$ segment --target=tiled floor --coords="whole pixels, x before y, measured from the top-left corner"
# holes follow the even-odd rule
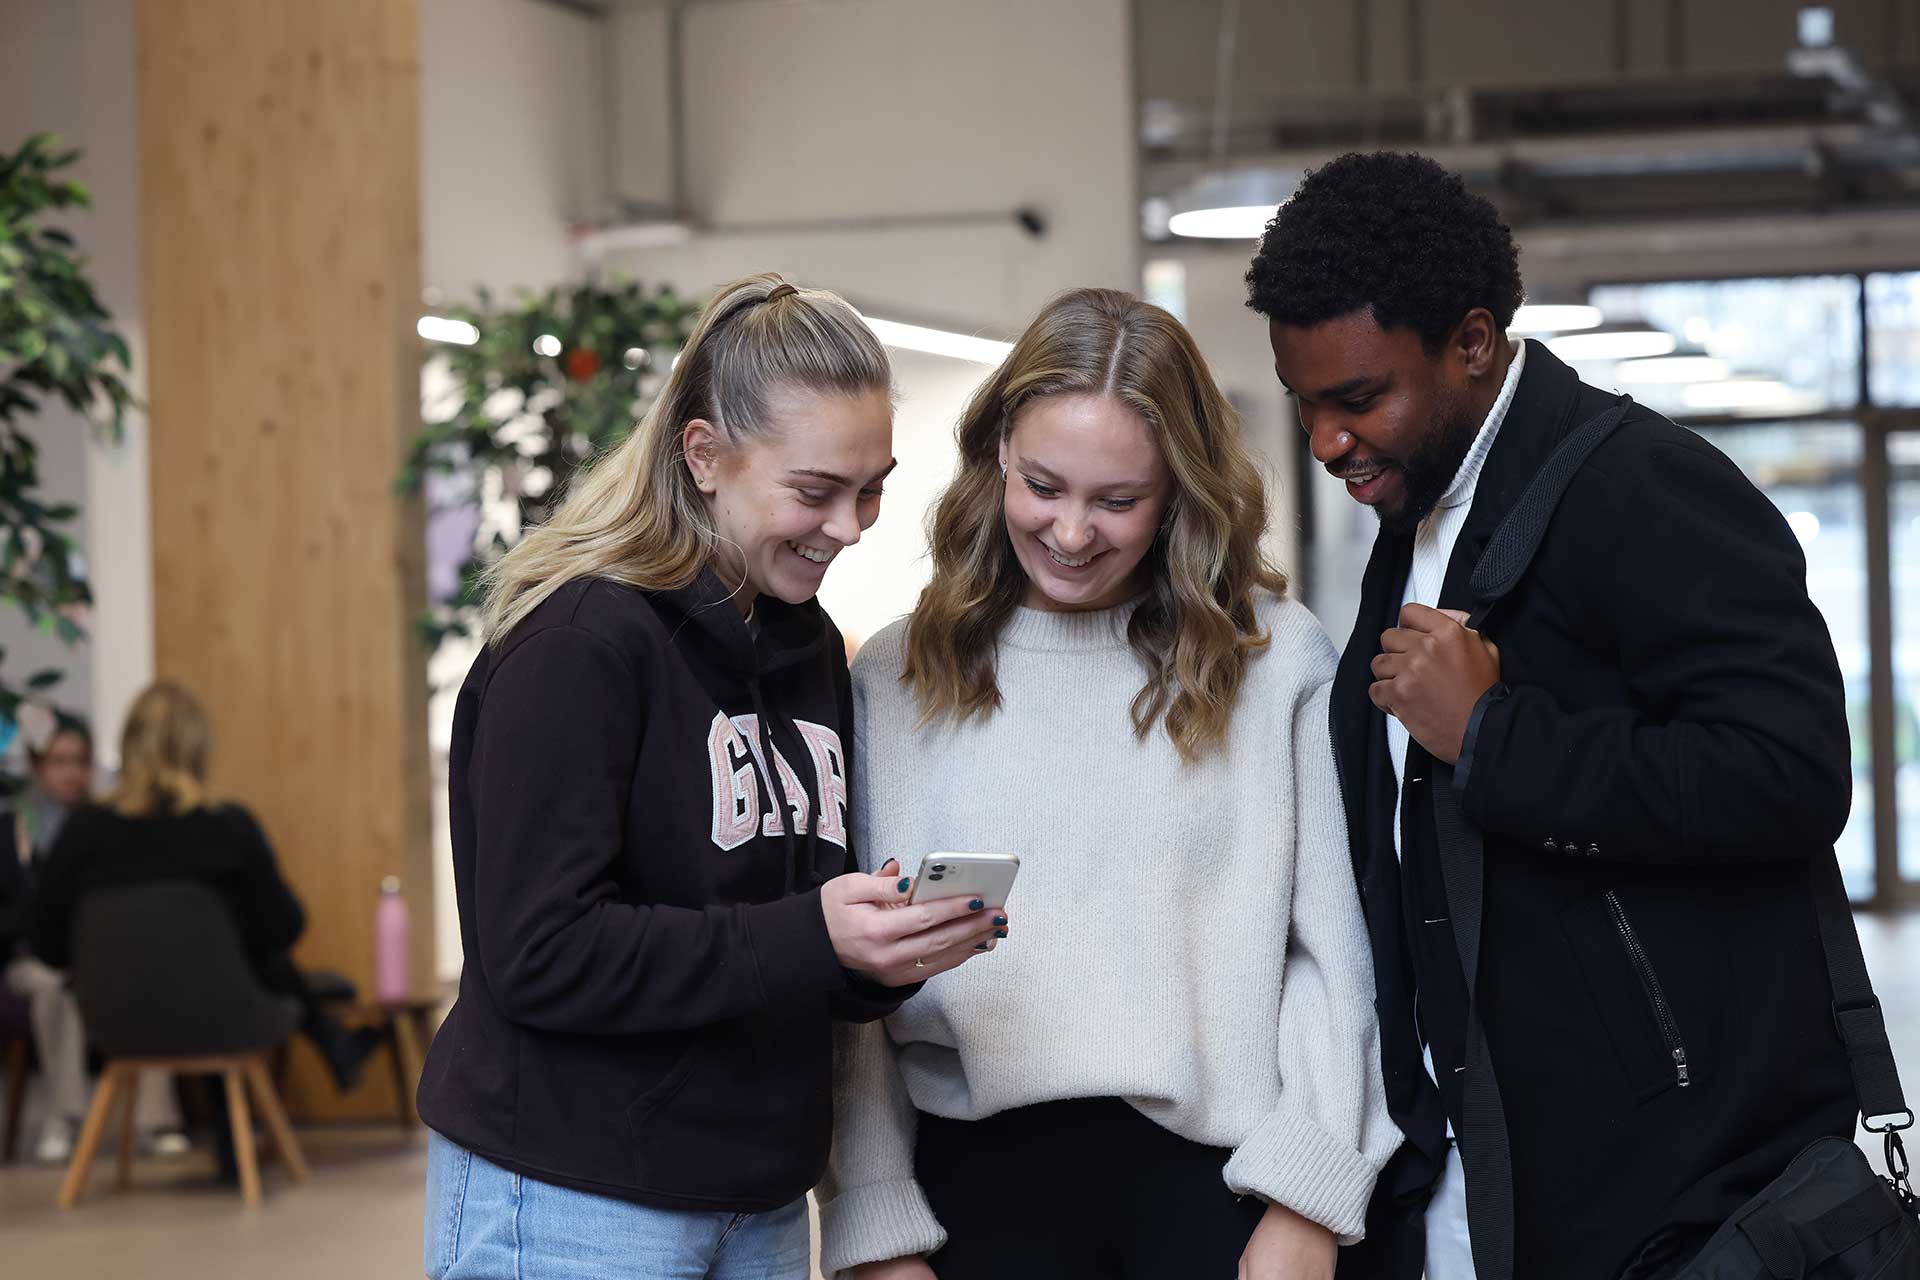
[[[270,1280],[408,1280],[420,1276],[420,1211],[425,1162],[425,1139],[388,1127],[314,1129],[301,1134],[314,1175],[307,1185],[292,1188],[278,1170],[269,1168],[265,1203],[247,1211],[237,1193],[212,1186],[210,1162],[203,1158],[139,1164],[131,1193],[111,1190],[111,1161],[97,1165],[92,1193],[74,1212],[62,1213],[52,1205],[59,1172],[19,1167],[0,1169],[0,1274],[12,1279],[209,1280],[264,1277]],[[1920,1095],[1920,914],[1894,920],[1862,918],[1861,935],[1911,1094]],[[1879,1159],[1877,1141],[1864,1144]]]
[[[21,1280],[229,1280],[401,1280],[421,1277],[421,1201],[426,1158],[425,1137],[391,1125],[361,1129],[309,1129],[299,1135],[312,1172],[309,1182],[295,1187],[275,1164],[262,1169],[266,1195],[258,1209],[246,1209],[237,1190],[215,1186],[210,1156],[136,1163],[131,1191],[114,1191],[111,1158],[97,1160],[89,1193],[73,1211],[63,1213],[53,1205],[60,1171],[17,1167],[0,1170],[0,1271]]]

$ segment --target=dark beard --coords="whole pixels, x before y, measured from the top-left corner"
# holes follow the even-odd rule
[[[1390,513],[1375,508],[1383,531],[1399,536],[1412,535],[1432,511],[1457,474],[1479,431],[1461,404],[1455,403],[1448,406],[1439,424],[1401,465],[1405,498],[1398,511]]]

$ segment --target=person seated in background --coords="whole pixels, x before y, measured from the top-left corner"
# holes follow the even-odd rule
[[[208,720],[196,697],[179,685],[163,681],[146,688],[133,703],[122,734],[120,780],[105,804],[84,804],[71,810],[39,874],[36,903],[29,935],[33,953],[46,965],[62,969],[69,964],[75,908],[88,893],[106,888],[168,880],[193,880],[210,886],[227,901],[257,977],[270,991],[297,999],[303,1007],[302,1031],[319,1050],[341,1092],[355,1088],[379,1036],[371,1030],[350,1031],[328,1014],[287,952],[306,925],[303,908],[279,872],[270,844],[255,818],[241,805],[216,803],[207,794],[206,775],[211,744]]]
[[[92,735],[85,722],[30,702],[17,713],[29,771],[27,786],[8,808],[0,808],[0,959],[7,989],[26,1002],[35,1050],[48,1088],[47,1118],[33,1154],[43,1164],[67,1161],[89,1093],[85,1070],[86,1041],[80,1011],[62,972],[33,956],[27,947],[36,880],[69,814],[90,797],[94,756]],[[135,1121],[151,1151],[173,1155],[186,1147],[167,1075],[152,1072],[142,1080]]]

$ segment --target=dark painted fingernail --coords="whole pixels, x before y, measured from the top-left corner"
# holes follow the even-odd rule
[[[911,885],[911,879],[904,877],[899,880],[897,887],[897,891],[903,893],[907,892]]]
[[[977,898],[970,901],[969,906],[969,910],[976,911],[983,909],[984,905],[983,900]]]
[[[990,950],[989,944],[982,943],[977,945],[974,949],[977,951],[984,952]]]
[[[996,915],[993,920],[993,924],[1000,926],[1005,926],[1008,922],[1007,918],[1003,915]]]
[[[996,929],[993,935],[997,938],[1006,938],[1008,935],[1006,929]]]

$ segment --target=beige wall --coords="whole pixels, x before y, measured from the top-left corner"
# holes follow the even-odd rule
[[[94,287],[133,350],[135,394],[144,388],[144,330],[141,311],[138,169],[131,0],[0,0],[0,146],[11,149],[33,131],[51,130],[85,151],[74,172],[92,191],[94,207],[67,222],[87,258]],[[124,443],[113,445],[90,436],[81,417],[52,402],[26,428],[41,449],[41,470],[48,496],[80,504],[83,513],[76,525],[95,596],[88,639],[70,650],[31,628],[17,609],[0,610],[0,647],[6,648],[5,670],[16,678],[46,666],[65,669],[68,677],[53,692],[59,705],[91,714],[105,767],[112,768],[124,709],[153,672],[151,561],[147,528],[147,429],[143,414],[130,414]]]
[[[802,282],[840,291],[869,313],[1012,337],[1053,293],[1079,284],[1138,288],[1128,5],[1124,0],[982,0],[962,6],[935,0],[844,0],[831,4],[741,0],[692,7],[685,16],[687,203],[698,222],[721,226],[781,222],[849,225],[698,234],[689,244],[615,256],[611,268],[697,292],[748,271],[777,269]],[[901,467],[889,484],[880,522],[828,577],[821,599],[846,629],[865,636],[909,609],[925,579],[923,520],[926,506],[952,473],[957,415],[987,367],[938,357],[895,353],[900,398],[894,438]],[[1024,205],[1039,208],[1051,224],[1044,238],[1033,239],[1014,226],[877,228],[855,225],[862,218],[1005,209]],[[659,38],[654,14],[627,17],[626,45],[644,52]],[[664,165],[664,152],[642,119],[622,120],[620,134]],[[631,162],[621,180],[628,193],[665,189]]]
[[[600,48],[605,28],[593,18],[533,0],[419,0],[420,92],[420,170],[423,282],[449,299],[465,299],[480,284],[504,294],[519,286],[538,289],[571,277],[575,268],[568,229],[598,212],[606,188],[605,101]]]
[[[933,0],[842,0],[832,4],[737,0],[691,7],[685,17],[686,201],[698,222],[717,227],[755,223],[752,232],[700,235],[691,244],[625,257],[615,265],[712,284],[747,267],[774,266],[847,292],[870,309],[949,320],[961,326],[1017,329],[1050,295],[1069,284],[1137,284],[1130,48],[1125,0],[980,0],[964,6]],[[1050,220],[1049,234],[1035,241],[1012,224],[963,229],[820,227],[782,231],[765,223],[819,223],[1011,209],[1034,205]],[[621,137],[646,137],[645,121],[622,120]],[[649,185],[628,169],[627,188]]]

